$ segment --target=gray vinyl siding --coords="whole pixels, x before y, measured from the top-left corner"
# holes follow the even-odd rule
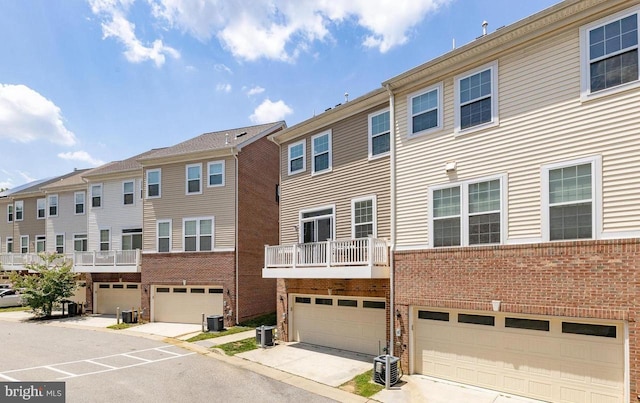
[[[6,253],[6,237],[13,237],[13,233],[14,227],[12,221],[11,223],[7,222],[7,206],[11,204],[9,200],[5,199],[6,200],[0,200],[0,253]]]
[[[306,135],[281,145],[280,244],[289,244],[298,242],[298,234],[294,227],[299,224],[299,211],[307,209],[335,204],[336,226],[335,239],[351,238],[351,199],[375,195],[377,202],[377,237],[390,239],[390,185],[389,156],[368,160],[368,114],[385,109],[389,105],[385,103],[376,107],[359,113],[329,126],[325,126]],[[311,139],[313,135],[323,132],[332,129],[332,171],[312,176],[312,153]],[[288,163],[288,145],[299,141],[306,138],[306,171],[289,176],[287,171]]]
[[[85,214],[75,214],[75,191],[57,192],[58,198],[58,216],[54,217],[48,217],[46,220],[46,248],[47,252],[56,252],[56,235],[63,234],[65,237],[64,249],[66,254],[74,251],[74,243],[73,234],[87,234],[87,205],[85,197]],[[86,188],[77,190],[87,192]],[[90,251],[95,249],[89,248]]]
[[[37,219],[36,214],[37,199],[45,197],[42,194],[41,196],[25,198],[16,198],[15,201],[24,200],[24,219],[21,221],[15,221],[13,243],[14,241],[14,252],[20,252],[20,236],[29,235],[29,253],[35,252],[35,248],[36,236],[46,235],[45,223],[45,219]],[[14,211],[14,221],[15,219],[15,209]]]

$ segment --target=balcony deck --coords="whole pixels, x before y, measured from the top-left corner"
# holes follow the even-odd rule
[[[79,273],[136,273],[141,271],[141,254],[139,249],[135,250],[113,251],[74,252],[73,257],[73,271]]]
[[[44,264],[45,262],[38,253],[0,253],[0,269],[6,271],[22,271],[29,270],[27,266],[40,264]],[[52,264],[60,264],[67,260],[73,258],[69,255],[63,255],[54,260]]]

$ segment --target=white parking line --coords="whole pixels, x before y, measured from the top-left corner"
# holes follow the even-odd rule
[[[152,362],[152,360],[150,360],[140,357],[133,356],[128,354],[122,354],[122,356],[134,359],[138,359],[139,360],[148,362]]]
[[[75,374],[65,371],[55,368],[51,366],[44,366],[42,367],[59,373],[61,373],[70,376],[75,376]]]
[[[156,348],[155,350],[166,353],[178,356],[182,356],[182,354],[175,353],[170,351],[162,350],[165,348],[163,347],[159,348]]]
[[[112,369],[117,369],[117,367],[115,367],[105,364],[97,362],[90,360],[85,360],[85,362],[86,362],[97,365],[105,367]]]
[[[9,381],[14,382],[19,382],[19,380],[10,377],[2,374],[3,373],[0,373],[0,377],[1,377]]]

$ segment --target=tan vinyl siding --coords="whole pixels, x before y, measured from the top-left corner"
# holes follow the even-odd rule
[[[288,157],[288,145],[300,141],[302,137],[281,145],[281,173],[280,244],[288,244],[298,242],[298,234],[295,229],[299,222],[299,214],[301,210],[335,204],[336,226],[335,239],[351,238],[351,200],[359,197],[375,195],[377,200],[377,237],[390,239],[390,189],[389,156],[368,160],[368,114],[382,110],[387,107],[386,103],[312,132],[304,136],[306,140],[306,171],[289,176],[287,171]],[[332,172],[312,175],[311,136],[332,129]]]
[[[580,102],[580,61],[578,25],[561,32],[555,32],[553,38],[528,44],[520,49],[483,62],[498,61],[499,79],[499,126],[457,136],[453,134],[454,117],[453,76],[444,79],[444,129],[440,132],[407,140],[407,108],[406,95],[419,88],[396,94],[398,205],[398,244],[404,246],[428,244],[428,186],[504,173],[508,175],[508,242],[541,239],[541,165],[595,155],[602,155],[603,209],[602,215],[604,232],[637,230],[640,225],[640,178],[637,174],[640,164],[637,157],[640,146],[640,120],[637,110],[640,100],[640,90],[632,90],[585,102]],[[444,163],[457,160],[457,173],[450,175],[445,174]]]
[[[144,199],[143,250],[151,252],[156,251],[156,220],[172,219],[172,251],[179,251],[183,250],[182,231],[183,218],[214,217],[214,248],[233,248],[235,244],[235,233],[234,229],[235,221],[235,161],[233,157],[218,157],[210,159],[163,165],[145,167],[144,181],[146,182],[146,170],[161,168],[161,198]],[[202,194],[192,195],[186,195],[185,187],[186,179],[186,165],[202,163]],[[207,188],[207,162],[225,160],[225,186]],[[143,192],[146,198],[146,183]]]

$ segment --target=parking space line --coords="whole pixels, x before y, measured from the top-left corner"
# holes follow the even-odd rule
[[[166,353],[171,354],[177,356],[182,356],[183,354],[176,353],[171,351],[167,351],[164,346],[161,348],[156,348],[155,350]]]
[[[0,373],[0,377],[1,377],[11,382],[18,382],[20,381],[16,379],[2,374],[3,373]]]
[[[75,376],[75,374],[65,371],[49,366],[44,366],[42,367],[59,373],[61,373],[70,376]]]
[[[130,358],[137,359],[143,361],[149,362],[153,362],[154,361],[143,358],[135,356],[134,356],[127,354],[123,354],[121,355]]]
[[[90,360],[86,360],[86,362],[93,364],[94,364],[105,367],[112,369],[116,369],[119,367],[116,367],[101,363]]]

